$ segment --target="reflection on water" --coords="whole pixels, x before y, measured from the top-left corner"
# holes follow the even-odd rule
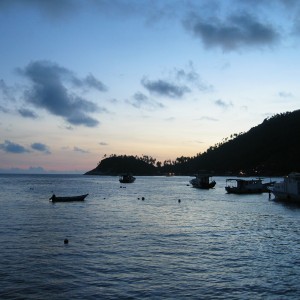
[[[229,195],[225,193],[225,178],[216,177],[217,184],[214,190],[197,190],[188,185],[190,177],[138,177],[134,184],[120,185],[117,177],[96,177],[73,175],[16,175],[1,175],[0,222],[0,269],[1,285],[0,298],[23,299],[70,299],[113,299],[126,298],[207,299],[300,298],[298,279],[300,274],[300,207],[267,200],[269,195]],[[48,200],[53,191],[58,196],[90,193],[85,202],[52,204]],[[64,245],[65,237],[70,241]]]

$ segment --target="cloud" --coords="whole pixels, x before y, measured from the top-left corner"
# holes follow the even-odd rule
[[[76,82],[78,86],[86,84],[86,80],[81,80],[75,76],[71,71],[58,65],[48,61],[34,61],[27,65],[23,70],[18,71],[32,82],[32,87],[23,94],[26,101],[35,107],[44,109],[50,113],[59,116],[72,125],[81,125],[89,127],[94,127],[98,125],[99,121],[91,117],[90,114],[101,110],[96,104],[72,93],[67,88],[67,84]],[[95,78],[90,76],[88,82],[89,85],[95,87],[99,83]]]
[[[138,92],[134,94],[133,98],[139,103],[147,102],[148,101],[148,97],[144,94],[140,92]]]
[[[197,120],[211,121],[215,122],[216,121],[220,121],[217,119],[212,117],[206,116],[204,116],[200,118]],[[217,100],[220,101],[222,100]]]
[[[0,169],[0,173],[7,174],[66,174],[66,171],[66,170],[61,171],[59,170],[47,170],[40,166],[30,166],[32,167],[21,169],[23,168],[11,168],[3,169],[5,168]],[[70,171],[70,169],[67,173],[72,174],[82,174],[87,171],[83,170],[76,170]]]
[[[205,84],[201,79],[199,73],[195,71],[194,66],[192,62],[191,61],[186,69],[175,69],[174,74],[175,78],[180,82],[185,82],[186,84],[195,86],[201,91],[211,91],[213,90],[213,86],[208,84]]]
[[[289,98],[293,97],[293,94],[289,92],[282,91],[278,93],[280,97],[285,98]]]
[[[89,127],[96,127],[99,123],[100,122],[93,118],[92,118],[81,112],[74,112],[72,115],[67,117],[67,121],[72,124],[75,125],[83,125]]]
[[[43,153],[49,154],[51,153],[46,145],[41,143],[33,143],[31,146],[32,149],[40,152],[45,152]]]
[[[77,12],[79,13],[83,11],[94,11],[101,17],[106,17],[122,19],[136,16],[145,19],[147,24],[152,24],[156,23],[161,19],[169,18],[178,13],[178,5],[182,6],[180,1],[174,4],[174,0],[170,4],[168,1],[138,0],[95,0],[91,1],[73,0],[0,0],[0,11],[6,9],[17,7],[32,9],[54,20],[60,20]]]
[[[67,130],[73,130],[74,128],[73,127],[69,125],[70,126],[67,126],[63,127]]]
[[[101,92],[104,92],[108,90],[108,89],[101,81],[96,78],[91,74],[90,74],[83,79],[76,78],[75,76],[72,76],[72,80],[74,85],[78,87],[88,87],[93,88]]]
[[[193,89],[197,89],[203,92],[208,92],[214,89],[212,85],[207,84],[202,81],[199,74],[195,69],[193,63],[190,61],[186,67],[182,68],[174,68],[169,71],[165,77],[165,79],[149,80],[146,76],[142,78],[141,83],[143,87],[147,89],[150,94],[158,96],[171,98],[176,99],[183,98],[186,94],[191,93]],[[136,107],[140,107],[143,103],[147,103],[149,100],[147,96],[139,92],[134,95],[135,105]]]
[[[164,106],[162,103],[158,102],[155,101],[151,99],[144,94],[140,92],[136,92],[133,96],[131,100],[127,102],[133,106],[133,107],[138,108],[154,109],[159,108],[163,108]]]
[[[38,117],[35,112],[34,112],[31,110],[24,108],[20,108],[22,109],[18,109],[18,112],[22,117],[27,118],[36,119]]]
[[[91,74],[90,74],[85,78],[85,82],[87,86],[92,87],[100,91],[107,91],[108,89],[102,82],[97,79]]]
[[[100,142],[99,145],[104,146],[108,146],[108,143],[104,142]]]
[[[79,148],[75,146],[73,149],[75,152],[85,153],[83,154],[88,153],[89,153],[89,151]]]
[[[299,19],[299,1],[295,0],[229,0],[225,1],[219,0],[203,1],[191,0],[187,1],[171,0],[160,1],[146,0],[141,1],[137,0],[117,0],[111,1],[107,0],[87,1],[65,0],[37,1],[39,0],[0,0],[0,11],[5,9],[19,7],[34,10],[55,20],[65,20],[65,16],[72,16],[76,13],[88,12],[92,12],[97,14],[99,18],[108,18],[121,20],[137,18],[141,20],[145,20],[145,24],[155,26],[161,21],[164,22],[183,20],[184,27],[202,41],[206,47],[219,47],[225,51],[232,51],[247,47],[262,47],[271,46],[278,42],[282,36],[284,38],[292,32],[284,32],[280,38],[278,32],[287,29],[295,23],[295,32],[300,32]],[[269,17],[270,23],[267,22]]]
[[[5,81],[1,79],[0,82],[0,92],[1,96],[0,100],[9,101],[15,101],[14,93],[13,88],[9,87],[5,82]]]
[[[206,20],[201,16],[193,15],[184,21],[184,25],[187,30],[193,33],[195,37],[199,38],[207,48],[219,47],[224,51],[231,51],[243,48],[244,47],[260,47],[271,46],[277,43],[280,39],[279,34],[271,24],[263,23],[258,20],[256,16],[245,13],[241,13],[228,16],[224,22],[216,17]]]
[[[0,149],[7,153],[13,153],[18,154],[31,152],[21,145],[14,143],[8,140],[4,140],[6,141],[2,144],[0,144]]]
[[[186,71],[183,69],[179,69],[177,70],[176,71],[176,75],[178,79],[184,79],[190,82],[194,83],[194,82],[198,83],[199,79],[199,74],[193,70],[187,71]]]
[[[224,108],[225,109],[226,109],[233,106],[234,105],[230,102],[226,102],[220,99],[219,99],[214,102],[217,106]]]
[[[172,122],[176,120],[176,118],[174,117],[170,117],[163,119],[168,122]]]
[[[70,13],[79,9],[78,1],[68,0],[53,0],[49,1],[29,0],[24,1],[22,0],[1,0],[0,3],[0,10],[7,9],[16,6],[27,7],[31,8],[36,9],[44,14],[48,16],[56,19],[60,17],[64,16]]]
[[[6,108],[0,105],[0,112],[7,113],[10,111]]]
[[[36,174],[49,173],[44,169],[41,167],[30,167],[26,169],[17,168],[1,169],[0,168],[0,173],[9,174]]]
[[[164,80],[161,80],[151,81],[146,78],[141,79],[141,84],[152,94],[154,94],[160,96],[164,96],[172,98],[182,98],[185,94],[191,92],[190,88],[184,85],[180,85],[174,84]]]

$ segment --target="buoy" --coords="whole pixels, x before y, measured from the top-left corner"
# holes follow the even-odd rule
[[[64,239],[64,244],[68,244],[69,240],[68,242],[68,239]]]

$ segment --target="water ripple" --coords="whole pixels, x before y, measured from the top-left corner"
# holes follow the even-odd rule
[[[224,193],[225,178],[216,177],[217,185],[214,190],[202,191],[187,186],[189,177],[138,177],[135,183],[121,189],[117,177],[94,177],[74,175],[65,176],[61,175],[0,175],[2,195],[0,202],[0,257],[1,299],[145,299],[259,299],[300,299],[300,291],[298,280],[300,273],[300,207],[269,201],[266,195],[235,196]],[[65,195],[89,193],[87,200],[82,203],[61,203],[51,204],[48,200],[52,192]],[[69,244],[63,244],[65,238],[69,238]]]

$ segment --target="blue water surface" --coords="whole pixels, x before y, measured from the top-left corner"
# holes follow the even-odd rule
[[[0,201],[0,299],[300,299],[300,206],[281,203],[269,199],[269,195],[226,195],[224,177],[215,177],[217,184],[214,190],[198,190],[188,185],[190,177],[137,177],[134,184],[120,184],[116,176],[53,175],[0,175],[1,196]],[[53,192],[58,196],[89,194],[84,202],[54,203],[47,201]],[[68,239],[69,243],[64,245],[64,239]]]

